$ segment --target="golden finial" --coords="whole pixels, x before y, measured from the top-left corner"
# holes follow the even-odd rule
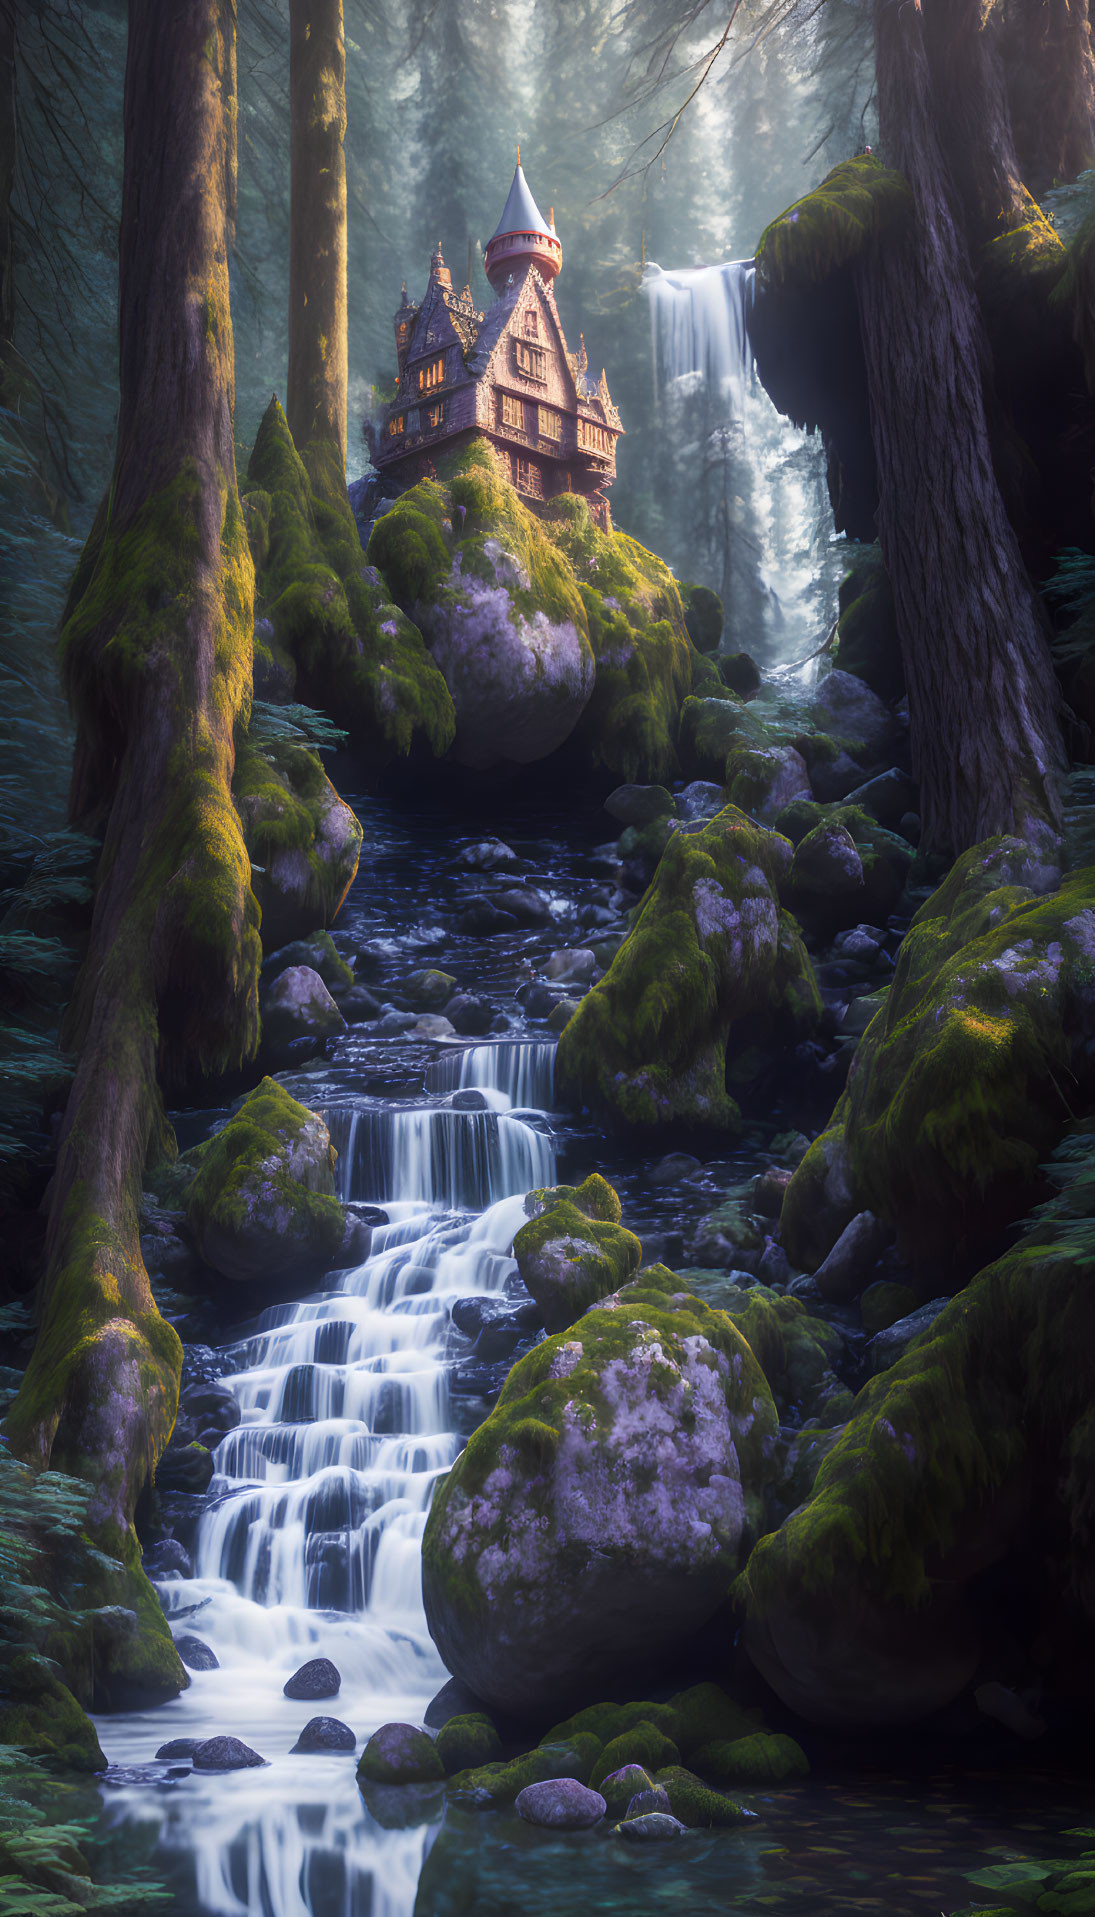
[[[521,164],[521,157],[520,144],[518,141],[517,148],[517,164],[519,168]]]

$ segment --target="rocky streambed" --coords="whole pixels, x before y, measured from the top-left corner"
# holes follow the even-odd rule
[[[144,1832],[181,1912],[328,1913],[957,1908],[970,1874],[1060,1858],[1069,1785],[1024,1775],[1021,1837],[1013,1823],[1021,1686],[998,1684],[1012,1745],[972,1746],[990,1767],[974,1784],[929,1738],[894,1776],[893,1749],[835,1742],[795,1716],[742,1659],[697,1555],[695,1616],[680,1610],[680,1580],[615,1588],[595,1567],[611,1557],[615,1509],[582,1499],[608,1551],[525,1564],[517,1583],[501,1574],[494,1604],[465,1614],[435,1577],[431,1623],[475,1692],[451,1683],[422,1610],[422,1537],[434,1488],[461,1455],[463,1473],[485,1446],[512,1443],[493,1408],[513,1364],[562,1339],[569,1356],[557,1375],[610,1365],[630,1323],[634,1356],[654,1326],[682,1401],[637,1396],[625,1378],[613,1470],[662,1423],[662,1482],[624,1487],[622,1509],[655,1555],[663,1506],[744,1561],[805,1498],[871,1375],[883,1378],[953,1289],[945,1255],[926,1250],[913,1269],[869,1206],[822,1177],[797,1234],[779,1230],[865,1029],[887,990],[912,912],[930,891],[906,884],[913,848],[878,826],[871,853],[877,911],[833,907],[849,826],[829,816],[794,819],[794,804],[815,804],[776,790],[786,869],[771,884],[795,884],[815,982],[807,1018],[722,1035],[742,1120],[713,1145],[699,1110],[630,1133],[559,1107],[553,1092],[558,1031],[572,1044],[674,833],[684,857],[706,856],[726,792],[715,779],[566,808],[530,798],[485,803],[481,815],[428,800],[355,802],[365,841],[359,875],[333,932],[273,953],[266,967],[266,1063],[272,1075],[236,1109],[175,1114],[181,1163],[146,1198],[144,1247],[162,1308],[187,1345],[179,1423],[142,1516],[145,1561],[190,1674],[190,1688],[156,1711],[99,1718],[105,1826]],[[570,1775],[577,1792],[638,1766],[637,1788],[590,1828],[532,1824],[514,1801],[536,1781]],[[554,1449],[553,1411],[538,1382],[514,1418],[523,1463],[511,1509],[492,1516],[502,1572]],[[405,1723],[441,1733],[421,1776],[363,1759],[383,1725]],[[702,1438],[729,1419],[739,1478],[715,1494]],[[613,1640],[632,1660],[647,1643],[650,1691],[612,1667]],[[516,1659],[504,1654],[514,1602],[537,1615]],[[587,1489],[607,1454],[587,1445],[586,1463],[567,1454]],[[631,1712],[583,1721],[603,1690]],[[874,802],[891,815],[903,792],[896,769]],[[611,1837],[635,1797],[636,1844]],[[696,1681],[716,1675],[735,1695],[695,1692]],[[672,1003],[653,1004],[652,1031],[674,1015]],[[449,1559],[483,1539],[449,1537]]]

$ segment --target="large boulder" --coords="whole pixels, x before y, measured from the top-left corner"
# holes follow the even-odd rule
[[[252,889],[262,910],[262,940],[267,953],[332,923],[356,874],[362,840],[362,825],[325,775],[317,753],[285,741],[256,744],[245,740],[237,752],[232,795],[243,826],[246,847],[252,862]]]
[[[526,764],[549,755],[569,737],[592,693],[596,668],[585,613],[572,570],[541,525],[498,470],[487,448],[473,447],[447,489],[435,480],[423,480],[378,521],[370,540],[368,556],[382,570],[394,594],[420,630],[450,692],[457,720],[451,755],[459,764],[478,769],[509,763]]]
[[[642,1257],[642,1241],[621,1225],[621,1204],[616,1194],[601,1176],[593,1173],[579,1188],[560,1187],[529,1192],[524,1205],[530,1221],[514,1237],[513,1252],[522,1278],[541,1311],[549,1334],[567,1328],[592,1304],[616,1291],[637,1273]]]
[[[232,1281],[277,1280],[296,1276],[304,1283],[363,1255],[362,1226],[335,1198],[334,1153],[324,1120],[291,1097],[275,1080],[266,1077],[221,1130],[180,1160],[181,1172],[191,1174],[186,1209],[186,1227],[206,1265]]]
[[[858,1213],[868,1211],[897,1227],[904,1250],[967,1272],[998,1246],[1002,1231],[1040,1195],[1042,1165],[1077,1103],[1083,1108],[1095,1084],[1095,870],[1072,873],[1049,897],[1035,894],[1049,876],[1020,841],[999,838],[967,852],[916,915],[903,944],[888,995],[858,1045],[848,1083],[826,1134],[808,1151],[787,1189],[782,1232],[790,1256],[815,1267]],[[826,1193],[824,1226],[815,1200]]]
[[[582,1001],[559,1040],[555,1083],[560,1095],[586,1101],[597,1114],[626,1126],[648,1129],[688,1123],[730,1131],[738,1124],[738,1108],[726,1090],[728,1065],[806,1036],[821,1013],[817,985],[794,919],[781,910],[775,888],[790,855],[787,843],[729,806],[700,829],[671,835],[632,929],[603,978]]]
[[[980,1668],[1038,1669],[1039,1684],[1089,1714],[1095,1683],[1091,1646],[1095,1607],[1090,1525],[1091,1406],[1095,1392],[1095,1290],[1090,1283],[1092,1219],[1071,1217],[1071,1203],[934,1313],[897,1362],[862,1389],[851,1419],[824,1459],[808,1500],[756,1546],[737,1591],[747,1610],[746,1642],[751,1657],[784,1701],[807,1720],[843,1729],[898,1725],[927,1716],[956,1698]]]
[[[537,1346],[512,1369],[496,1406],[435,1493],[423,1541],[423,1595],[431,1632],[448,1667],[490,1706],[516,1714],[548,1712],[661,1655],[674,1658],[686,1638],[715,1612],[761,1518],[765,1485],[772,1472],[777,1417],[765,1380],[747,1344],[725,1315],[706,1306],[664,1267],[652,1267],[577,1325]]]

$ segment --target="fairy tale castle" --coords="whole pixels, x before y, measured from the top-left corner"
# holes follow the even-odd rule
[[[436,452],[452,450],[476,435],[486,437],[518,491],[533,505],[567,492],[584,495],[598,524],[609,525],[607,491],[615,475],[615,444],[623,429],[603,370],[598,381],[589,375],[583,339],[579,353],[569,352],[554,298],[553,282],[562,265],[562,247],[551,218],[545,222],[527,185],[519,158],[502,217],[484,255],[485,272],[497,297],[486,313],[476,311],[470,287],[455,293],[439,244],[433,256],[428,286],[420,305],[408,299],[406,287],[395,320],[399,392],[368,431],[373,463],[383,475],[406,487],[432,472]]]

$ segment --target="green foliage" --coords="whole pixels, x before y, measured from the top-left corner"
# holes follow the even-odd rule
[[[254,699],[246,735],[252,745],[262,747],[285,744],[306,747],[319,751],[332,751],[346,744],[350,735],[316,708],[296,703],[276,704]]]
[[[59,1096],[71,1080],[74,1067],[72,1059],[60,1052],[54,1038],[29,1026],[6,1023],[0,1024],[0,1162],[38,1154],[44,1143],[41,1130],[46,1099]]]

